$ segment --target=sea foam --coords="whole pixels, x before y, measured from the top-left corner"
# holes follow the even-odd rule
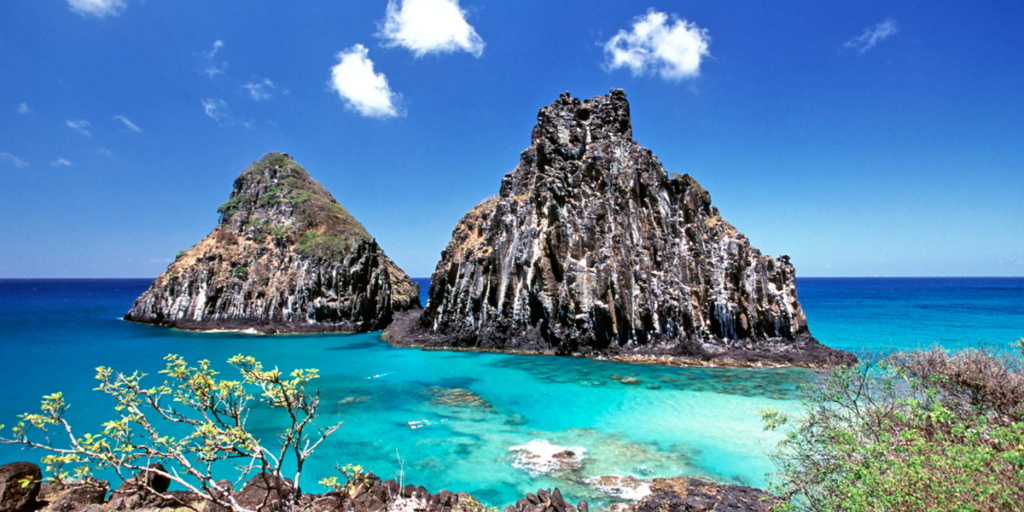
[[[569,447],[554,445],[543,439],[535,439],[523,445],[514,446],[509,448],[509,452],[519,452],[512,466],[524,470],[534,476],[555,471],[575,471],[581,467],[586,449],[582,447]]]

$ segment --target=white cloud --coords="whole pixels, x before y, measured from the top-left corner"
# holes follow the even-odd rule
[[[142,129],[140,128],[131,121],[122,115],[117,115],[112,119],[118,120],[125,124],[126,127],[133,132],[142,132]]]
[[[276,91],[277,88],[270,79],[264,79],[261,81],[256,81],[245,84],[241,87],[248,90],[250,97],[256,101],[261,101],[271,99]]]
[[[227,104],[224,100],[213,98],[208,98],[202,101],[204,109],[206,115],[218,122],[227,121],[231,119],[227,111]]]
[[[470,24],[465,20],[465,12],[459,7],[458,0],[403,0],[400,9],[394,0],[389,0],[383,25],[379,27],[378,37],[386,39],[385,47],[400,46],[410,50],[418,57],[431,53],[443,53],[463,50],[478,57],[482,54],[485,44]]]
[[[11,164],[19,168],[25,168],[29,166],[29,164],[12,154],[7,152],[0,152],[0,162],[3,162]]]
[[[58,159],[50,164],[54,166],[55,167],[67,166],[71,166],[74,164],[68,160],[64,158],[58,158]]]
[[[220,126],[232,126],[241,125],[247,128],[251,128],[252,123],[234,116],[229,110],[227,102],[221,99],[215,98],[207,98],[202,101],[205,114],[216,121]]]
[[[889,18],[883,22],[881,22],[871,27],[866,28],[864,32],[859,36],[852,38],[844,44],[845,48],[855,49],[861,53],[865,53],[880,42],[898,32],[898,28],[894,19]]]
[[[225,44],[220,40],[216,40],[211,50],[201,52],[201,58],[204,66],[203,73],[207,74],[212,79],[216,74],[223,73],[227,66],[227,61],[223,62],[218,65],[216,61],[216,54]]]
[[[401,98],[399,94],[392,92],[383,73],[373,73],[373,63],[368,57],[368,50],[359,43],[346,50],[338,53],[339,63],[332,68],[331,86],[346,102],[346,106],[364,116],[385,118],[403,115],[395,105]]]
[[[707,29],[701,29],[694,23],[672,16],[673,23],[669,24],[669,15],[651,9],[647,14],[636,18],[630,31],[621,30],[603,45],[607,60],[605,65],[608,72],[623,67],[629,67],[635,77],[650,72],[658,72],[664,80],[674,81],[697,76],[702,58],[709,55],[708,48],[710,41]]]
[[[103,18],[107,16],[118,16],[126,7],[125,0],[67,0],[71,10],[84,16],[93,16],[99,18]]]
[[[113,154],[109,149],[102,147],[96,149],[96,153],[106,156],[113,156]]]
[[[27,114],[31,112],[32,110],[28,105],[26,102],[22,102],[15,109],[17,113],[22,114]]]
[[[91,137],[91,133],[86,129],[90,124],[87,120],[67,120],[66,125],[70,128],[75,130],[87,136]]]

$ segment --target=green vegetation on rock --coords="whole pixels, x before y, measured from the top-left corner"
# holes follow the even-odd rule
[[[220,224],[231,226],[241,233],[250,235],[254,241],[265,242],[269,235],[271,244],[294,240],[296,250],[302,255],[336,261],[363,239],[372,239],[363,226],[319,183],[311,178],[307,172],[288,155],[274,152],[249,165],[236,180],[231,197],[217,209],[221,216]]]

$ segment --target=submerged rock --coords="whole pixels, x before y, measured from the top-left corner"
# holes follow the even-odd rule
[[[525,444],[510,447],[508,451],[518,453],[512,464],[514,467],[525,470],[533,476],[555,472],[574,472],[580,470],[587,450],[582,447],[568,447],[553,445],[546,440],[540,439],[531,441]]]
[[[624,499],[630,501],[638,501],[650,495],[651,493],[651,482],[642,480],[632,476],[607,475],[584,479],[584,482],[594,487],[603,493],[616,498]]]
[[[446,388],[434,386],[423,390],[432,397],[431,404],[456,407],[475,407],[489,410],[494,408],[490,403],[475,393],[469,390],[461,388]]]
[[[356,396],[349,396],[342,399],[337,402],[337,405],[352,405],[364,403],[370,401],[371,397],[363,395]]]
[[[221,215],[219,226],[200,243],[180,255],[136,301],[124,318],[131,321],[196,330],[223,329],[251,329],[266,333],[293,332],[360,332],[381,329],[391,322],[395,312],[419,308],[419,287],[383,251],[362,225],[287,154],[270,153],[244,170],[236,180],[229,200],[217,210]]]
[[[702,361],[764,361],[785,364],[833,364],[854,362],[854,356],[823,346],[812,337],[797,297],[794,268],[787,257],[764,256],[711,205],[710,194],[689,175],[668,174],[654,155],[633,140],[629,104],[623,91],[613,89],[610,94],[583,101],[566,94],[539,112],[530,147],[523,152],[518,167],[503,178],[499,194],[480,203],[458,223],[432,277],[426,310],[401,316],[384,336],[399,345],[636,358],[674,357]]]

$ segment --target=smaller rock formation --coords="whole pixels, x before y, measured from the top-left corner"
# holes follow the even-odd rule
[[[381,329],[390,323],[395,312],[419,308],[419,287],[384,252],[363,226],[287,154],[271,153],[247,167],[235,181],[229,200],[217,210],[221,214],[220,225],[197,245],[179,255],[125,315],[125,320],[195,330],[226,329],[252,329],[265,333],[326,332],[362,332]]]

